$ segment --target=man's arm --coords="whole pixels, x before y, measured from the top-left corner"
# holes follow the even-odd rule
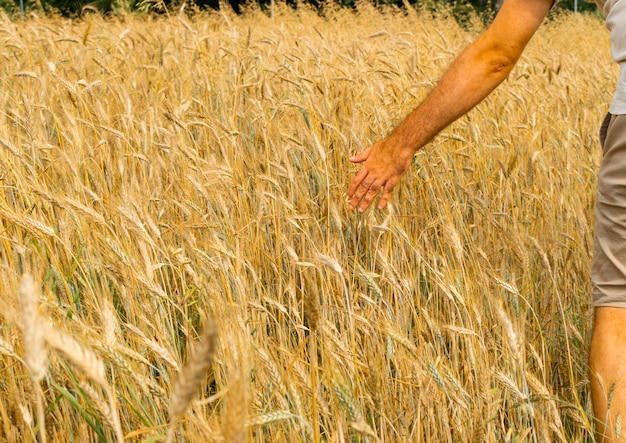
[[[382,188],[382,195],[378,204],[378,209],[383,209],[389,200],[391,192],[411,163],[414,154],[447,126],[470,110],[487,96],[506,78],[521,55],[525,47],[550,10],[553,0],[505,0],[504,4],[491,25],[481,36],[460,54],[431,93],[387,138],[376,143],[350,160],[355,163],[364,163],[351,182],[347,194],[350,201],[350,209],[358,208],[361,213],[367,209]]]

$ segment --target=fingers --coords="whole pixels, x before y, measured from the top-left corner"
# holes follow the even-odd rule
[[[382,195],[377,206],[378,209],[381,210],[385,208],[387,204],[391,197],[392,191],[397,183],[397,180],[390,179],[384,186]]]
[[[366,211],[369,207],[374,199],[378,194],[380,187],[378,186],[372,185],[365,193],[362,198],[358,207],[358,211],[362,213]]]
[[[387,204],[391,197],[391,193],[393,189],[406,169],[405,163],[403,158],[398,158],[384,151],[384,143],[380,142],[373,145],[369,148],[350,158],[350,161],[354,163],[361,163],[365,162],[356,174],[350,184],[348,190],[347,195],[350,200],[349,206],[350,210],[358,209],[359,212],[365,212],[370,206],[382,189],[382,195],[377,207],[382,210]]]
[[[352,199],[356,192],[362,184],[363,180],[365,180],[368,174],[366,167],[362,167],[356,174],[350,184],[347,193],[348,198]],[[351,209],[355,209],[352,206]]]
[[[358,212],[364,212],[371,204],[383,186],[384,182],[380,181],[381,182],[369,180],[366,177],[355,186],[354,192],[348,194],[350,201],[350,209],[352,210],[358,207]]]
[[[354,156],[349,159],[351,162],[356,163],[361,163],[365,161],[366,161],[370,154],[372,147],[369,148]]]

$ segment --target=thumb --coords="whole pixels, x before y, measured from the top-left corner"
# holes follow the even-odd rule
[[[358,154],[357,154],[349,159],[351,162],[356,163],[361,163],[365,161],[366,161],[370,154],[372,147],[371,147],[367,149]]]

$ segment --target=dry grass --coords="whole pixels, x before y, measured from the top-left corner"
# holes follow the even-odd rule
[[[0,309],[3,319],[0,344],[0,441],[32,441],[42,420],[48,441],[102,441],[123,438],[129,441],[164,441],[174,410],[177,441],[382,441],[591,442],[586,353],[589,329],[589,268],[595,177],[599,154],[596,133],[610,97],[616,71],[609,68],[608,34],[598,19],[567,15],[545,24],[504,86],[417,156],[388,211],[358,215],[347,210],[344,193],[354,168],[346,158],[383,136],[426,95],[454,54],[477,34],[478,28],[462,29],[450,18],[377,11],[363,4],[357,12],[333,11],[328,21],[311,12],[277,9],[273,20],[254,10],[240,18],[230,13],[154,19],[149,18],[1,21],[0,206]],[[29,343],[21,339],[18,295],[22,272],[31,273],[42,290],[35,326],[50,323],[54,345],[41,382],[46,418],[32,419],[36,403]],[[206,317],[214,318],[211,370],[182,369]],[[178,374],[192,374],[194,392],[172,393]],[[191,404],[172,408],[169,397],[197,395]]]

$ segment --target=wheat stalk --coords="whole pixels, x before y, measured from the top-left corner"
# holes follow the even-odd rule
[[[109,384],[106,377],[105,367],[103,361],[91,350],[82,345],[78,341],[68,334],[49,324],[45,329],[45,339],[50,348],[59,354],[77,368],[90,379],[104,388],[108,388]]]
[[[53,237],[55,236],[55,232],[53,228],[33,218],[23,215],[17,215],[8,209],[0,206],[0,216],[1,216],[10,222],[22,228],[26,231],[39,238]]]
[[[236,443],[245,443],[248,439],[246,438],[247,406],[246,402],[245,383],[243,374],[239,373],[240,369],[235,369],[236,373],[230,378],[228,386],[228,391],[225,408],[226,408],[222,416],[221,425],[222,431],[225,441]]]
[[[36,382],[40,382],[45,377],[47,362],[47,355],[45,347],[44,330],[39,313],[39,290],[35,285],[33,277],[29,275],[23,275],[19,291],[21,306],[21,326],[23,339],[24,357],[27,366],[32,379]]]
[[[136,335],[141,338],[144,343],[166,362],[171,365],[175,369],[179,369],[179,364],[174,358],[170,351],[158,343],[154,340],[149,338],[138,328],[128,323],[124,325],[127,329]]]
[[[79,386],[98,410],[105,420],[114,431],[119,442],[124,442],[123,430],[121,429],[119,416],[114,402],[110,400],[109,404],[106,403],[91,385],[83,381],[80,381]],[[109,397],[115,393],[111,390],[107,390],[107,394]]]
[[[170,422],[166,441],[170,442],[174,441],[175,427],[184,414],[192,399],[197,392],[201,384],[206,377],[206,373],[213,363],[213,358],[217,344],[218,335],[216,327],[212,318],[209,316],[205,322],[203,333],[189,360],[180,372],[174,384],[170,398],[169,405]]]
[[[0,337],[0,353],[4,354],[4,355],[13,357],[17,359],[26,365],[26,364],[22,358],[16,353],[14,348],[13,345],[2,337]]]
[[[406,7],[402,14],[360,4],[348,11],[326,3],[323,13],[276,4],[273,20],[256,7],[242,14],[198,12],[189,17],[90,16],[87,22],[33,16],[17,23],[0,12],[1,54],[7,82],[0,97],[0,225],[0,300],[3,335],[14,349],[0,343],[0,353],[26,356],[21,341],[10,341],[23,315],[11,313],[22,268],[45,273],[45,302],[58,329],[86,332],[90,340],[73,339],[106,362],[110,393],[77,368],[78,379],[93,386],[103,403],[92,408],[110,432],[104,404],[123,397],[117,406],[108,405],[131,429],[127,440],[157,440],[168,424],[169,368],[173,370],[201,312],[225,312],[219,339],[227,344],[210,381],[212,391],[185,425],[169,431],[187,442],[253,437],[269,441],[359,440],[490,441],[587,441],[591,432],[586,369],[587,303],[594,191],[600,155],[595,134],[618,72],[609,67],[610,54],[604,26],[595,16],[561,15],[543,24],[506,83],[417,155],[393,193],[393,211],[355,214],[344,203],[344,191],[358,167],[347,159],[382,138],[427,95],[453,57],[485,27],[482,23],[459,25],[452,16]],[[6,356],[0,410],[5,439],[27,439],[43,419],[28,399],[39,397],[21,364]],[[59,398],[45,428],[53,441],[98,439],[76,403]],[[73,373],[46,366],[44,398],[57,398],[56,386],[74,386]],[[502,294],[516,309],[510,328],[499,319],[493,294]],[[151,326],[144,336],[123,334],[125,323]],[[343,374],[345,402],[332,390],[337,374]],[[30,424],[18,419],[20,402],[31,412]],[[246,429],[248,410],[259,424]]]
[[[76,367],[91,380],[101,386],[107,393],[109,400],[109,404],[105,418],[111,423],[116,435],[116,439],[120,442],[124,442],[124,438],[122,430],[115,400],[115,394],[106,377],[105,367],[103,361],[90,349],[84,346],[71,336],[49,324],[46,328],[46,341],[51,348]]]
[[[509,317],[506,313],[501,305],[496,307],[496,314],[497,318],[501,325],[506,337],[509,348],[512,354],[515,358],[519,358],[521,350],[518,338],[518,334],[516,334],[511,321]],[[500,283],[504,285],[504,282]]]
[[[46,443],[45,422],[45,415],[43,403],[44,396],[40,384],[46,374],[47,362],[47,353],[45,345],[44,332],[39,314],[39,297],[40,291],[36,286],[32,276],[25,274],[22,278],[19,290],[19,296],[21,307],[21,325],[23,341],[24,354],[24,361],[27,367],[35,389],[36,395],[37,419],[42,442]]]

